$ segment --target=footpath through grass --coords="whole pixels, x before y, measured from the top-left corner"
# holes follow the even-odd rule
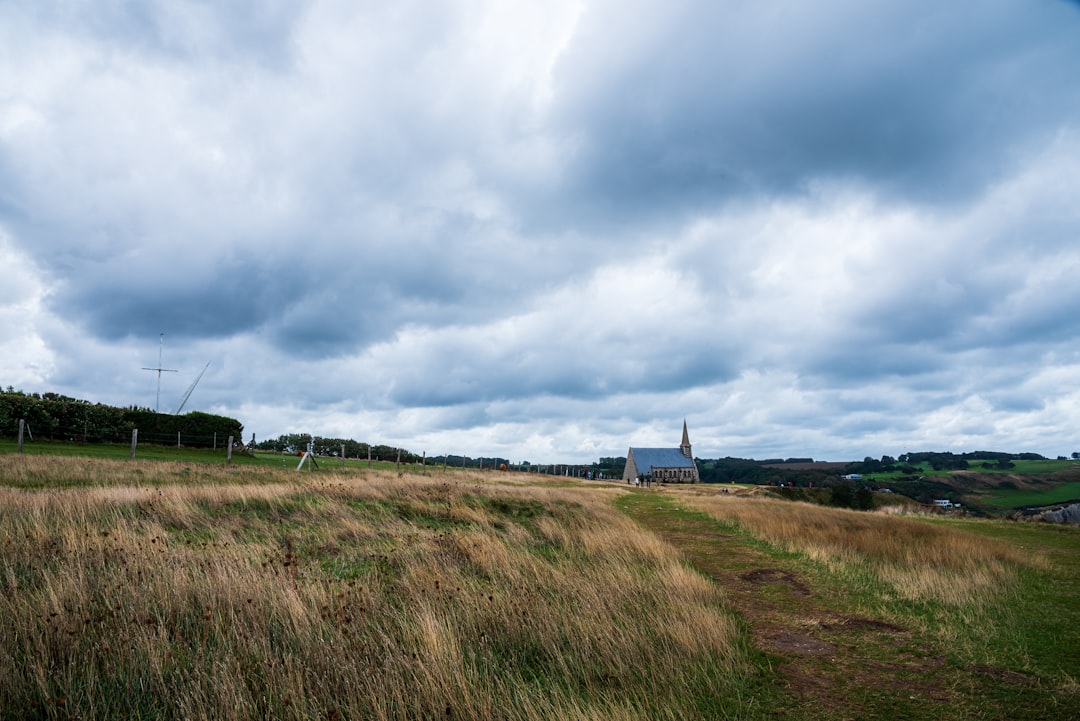
[[[1048,567],[1019,569],[1019,582],[989,606],[951,605],[943,601],[905,599],[882,575],[868,571],[865,560],[818,557],[754,535],[741,524],[701,511],[693,494],[672,488],[664,492],[634,492],[618,499],[619,508],[678,549],[693,566],[723,588],[777,675],[776,685],[781,694],[772,713],[776,718],[832,720],[837,719],[1073,719],[1080,699],[1075,674],[1080,623],[1077,584],[1078,533],[1064,533]],[[1034,548],[1047,546],[1038,529],[1016,530]],[[817,523],[807,515],[801,522],[806,530]],[[987,527],[979,532],[1003,534],[1004,530]],[[1058,616],[1047,623],[1046,611]],[[802,504],[784,504],[797,511]]]

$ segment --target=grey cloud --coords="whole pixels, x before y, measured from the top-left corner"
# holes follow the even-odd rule
[[[802,192],[807,183],[822,177],[848,177],[873,184],[880,191],[937,202],[956,196],[970,197],[1011,167],[1011,154],[1072,121],[1080,95],[1069,91],[1068,71],[1080,59],[1075,40],[1080,17],[1052,1],[1037,4],[998,2],[976,14],[961,6],[934,3],[885,5],[770,3],[747,8],[730,4],[673,4],[653,34],[634,27],[633,16],[598,11],[562,59],[566,91],[559,118],[579,139],[569,187],[592,203],[633,210],[712,207],[736,193]],[[619,38],[629,23],[630,35],[648,38],[625,52]]]
[[[842,387],[863,384],[869,381],[892,376],[905,378],[936,373],[949,365],[947,360],[930,344],[916,345],[868,343],[854,342],[820,350],[810,355],[804,367],[809,372],[828,379]]]
[[[270,67],[279,67],[287,63],[291,55],[290,38],[292,27],[307,9],[308,2],[261,2],[254,6],[245,0],[194,1],[179,3],[157,1],[104,0],[90,4],[45,1],[26,4],[22,9],[34,18],[35,25],[53,26],[91,35],[100,41],[177,61],[233,61],[251,62]]]

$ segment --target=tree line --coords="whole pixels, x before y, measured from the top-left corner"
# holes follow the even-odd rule
[[[1042,454],[1028,452],[1022,453],[1012,453],[988,451],[975,451],[966,453],[938,452],[928,452],[906,453],[894,458],[885,454],[879,460],[867,456],[863,461],[849,464],[847,472],[867,474],[899,471],[906,474],[917,474],[920,465],[927,464],[935,471],[950,470],[968,470],[975,463],[979,463],[983,468],[990,467],[1003,470],[1014,467],[1014,460],[1047,460]]]
[[[82,443],[122,443],[130,441],[133,430],[138,429],[140,441],[156,443],[175,443],[178,432],[185,446],[201,447],[224,446],[231,435],[237,443],[242,441],[243,426],[237,419],[195,411],[182,415],[161,414],[149,409],[134,406],[123,408],[73,398],[54,393],[25,393],[10,386],[5,390],[0,390],[0,436],[16,437],[19,421],[24,420],[27,435],[36,440],[64,441]]]
[[[309,434],[290,433],[255,443],[254,448],[258,450],[295,454],[301,454],[309,449],[309,443],[315,456],[327,456],[340,457],[343,447],[346,458],[370,458],[374,461],[417,463],[422,462],[422,457],[405,449],[384,445],[374,445],[350,439],[316,436]]]

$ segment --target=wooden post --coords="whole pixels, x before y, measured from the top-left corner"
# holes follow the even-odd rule
[[[130,460],[135,458],[137,443],[137,436],[138,432],[137,428],[132,430],[132,435],[130,453]]]
[[[371,456],[371,447],[369,443],[367,451],[367,465],[369,469],[371,466],[372,461]]]
[[[346,456],[345,449],[345,444],[341,444],[341,466],[344,471],[345,468],[345,454]]]
[[[216,430],[213,435],[213,449],[215,453],[216,451],[216,447],[217,437]]]
[[[25,423],[25,419],[20,419],[18,427],[18,454],[22,454],[23,450],[23,440]]]
[[[395,471],[399,470],[401,454],[401,449],[399,448],[397,452],[397,454],[395,464]]]
[[[179,430],[177,432],[177,445],[178,451],[181,447],[181,434]]]
[[[232,458],[233,442],[233,436],[229,436],[227,444],[227,465],[231,465]]]

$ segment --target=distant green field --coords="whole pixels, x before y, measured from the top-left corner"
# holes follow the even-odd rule
[[[946,470],[936,471],[927,464],[919,464],[914,467],[918,470],[913,474],[900,471],[882,472],[876,472],[871,474],[867,474],[867,477],[877,480],[893,479],[910,475],[931,476],[947,476],[951,472]]]
[[[999,469],[993,461],[979,461],[969,462],[968,471],[983,473],[1008,473],[1026,475],[1042,475],[1080,468],[1080,462],[1069,460],[1018,460],[1013,462],[1013,467],[1006,469]],[[916,474],[910,474],[899,471],[874,473],[869,475],[875,479],[884,480],[909,475],[918,475],[929,477],[950,475],[953,471],[945,470],[935,470],[928,464],[918,464]]]
[[[1004,489],[996,491],[990,496],[983,500],[984,504],[1006,509],[1013,509],[1031,506],[1043,506],[1074,501],[1080,501],[1080,481],[1062,484],[1043,490],[1018,490]]]
[[[1029,475],[1038,475],[1058,472],[1080,467],[1080,462],[1068,460],[1019,460],[1014,462],[1014,468],[1003,470],[982,467],[982,461],[970,464],[969,470],[982,472],[1013,473]]]
[[[23,451],[24,455],[50,455],[120,460],[130,458],[130,444],[80,443],[40,441],[24,441]],[[216,450],[157,445],[141,443],[136,448],[136,458],[144,460],[166,460],[199,463],[224,464],[227,458],[226,449],[222,447]],[[11,439],[0,439],[0,453],[18,453],[18,441]],[[265,464],[249,456],[234,453],[233,462],[237,464]]]

